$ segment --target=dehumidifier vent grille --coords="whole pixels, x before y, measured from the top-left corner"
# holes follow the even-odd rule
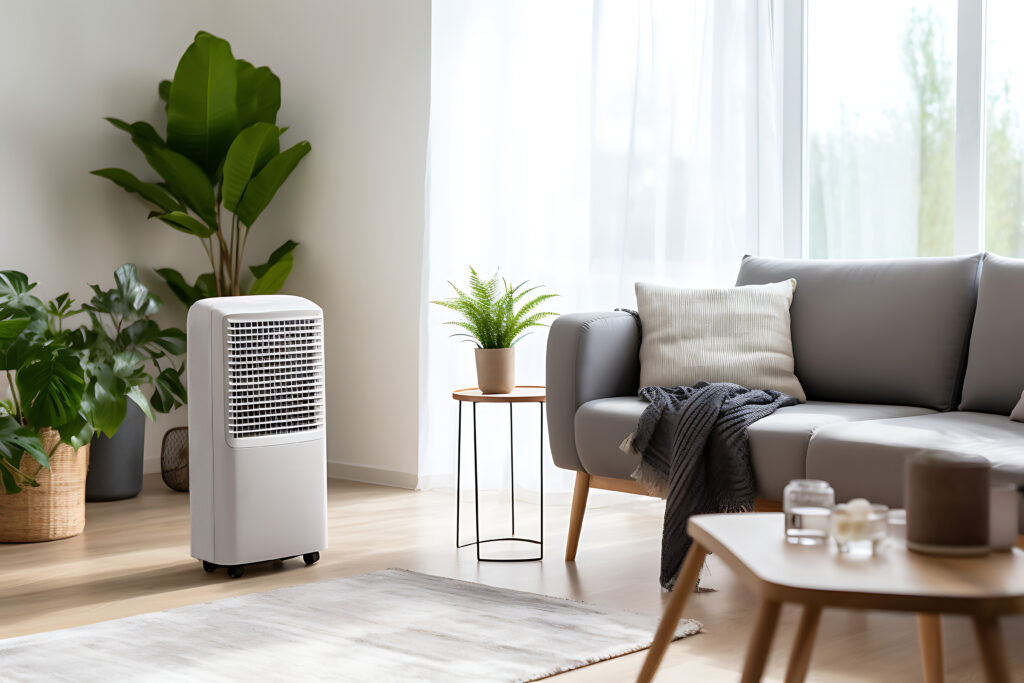
[[[252,320],[229,320],[227,325],[228,401],[228,434],[234,438],[241,438],[296,433],[316,430],[324,427],[324,356],[322,318],[304,318]]]

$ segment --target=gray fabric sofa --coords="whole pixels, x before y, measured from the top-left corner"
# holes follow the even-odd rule
[[[762,501],[781,501],[784,486],[792,479],[808,477],[830,481],[839,500],[862,497],[892,506],[902,506],[904,458],[919,448],[938,449],[981,455],[992,461],[994,479],[1024,484],[1024,425],[1008,418],[1024,387],[1024,261],[981,254],[962,257],[871,260],[817,261],[746,257],[741,265],[736,285],[760,284],[794,278],[798,282],[790,313],[796,373],[809,397],[807,403],[781,409],[748,429],[752,461]],[[565,559],[574,560],[589,489],[596,488],[645,493],[630,477],[638,462],[617,447],[634,428],[646,404],[638,398],[640,335],[631,315],[620,312],[564,314],[553,323],[547,345],[547,390],[550,448],[556,466],[578,472]],[[1019,526],[1024,533],[1024,505]]]

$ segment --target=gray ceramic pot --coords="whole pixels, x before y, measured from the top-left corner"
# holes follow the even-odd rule
[[[100,434],[91,443],[89,469],[86,482],[86,500],[91,502],[121,500],[137,496],[142,490],[145,424],[146,416],[133,401],[128,400],[126,418],[112,439]]]

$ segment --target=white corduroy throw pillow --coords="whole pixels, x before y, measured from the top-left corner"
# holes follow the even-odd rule
[[[790,318],[790,308],[797,281],[791,279],[783,282],[716,289],[681,289],[637,282],[635,287],[642,332],[640,355],[640,386],[690,386],[700,381],[715,382],[731,382],[752,389],[775,389],[805,402],[806,396],[794,371]]]

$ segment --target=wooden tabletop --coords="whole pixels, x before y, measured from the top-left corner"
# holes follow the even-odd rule
[[[873,558],[840,554],[832,542],[816,546],[804,546],[786,543],[782,513],[747,513],[696,516],[689,519],[688,533],[707,550],[719,556],[765,599],[827,606],[937,613],[955,613],[990,616],[1024,613],[1024,551],[996,552],[981,558],[934,557],[908,551],[901,540],[888,539],[882,552]]]
[[[525,385],[515,387],[511,393],[505,394],[484,394],[477,388],[470,388],[453,391],[452,397],[456,400],[472,402],[491,403],[546,402],[545,386]]]

